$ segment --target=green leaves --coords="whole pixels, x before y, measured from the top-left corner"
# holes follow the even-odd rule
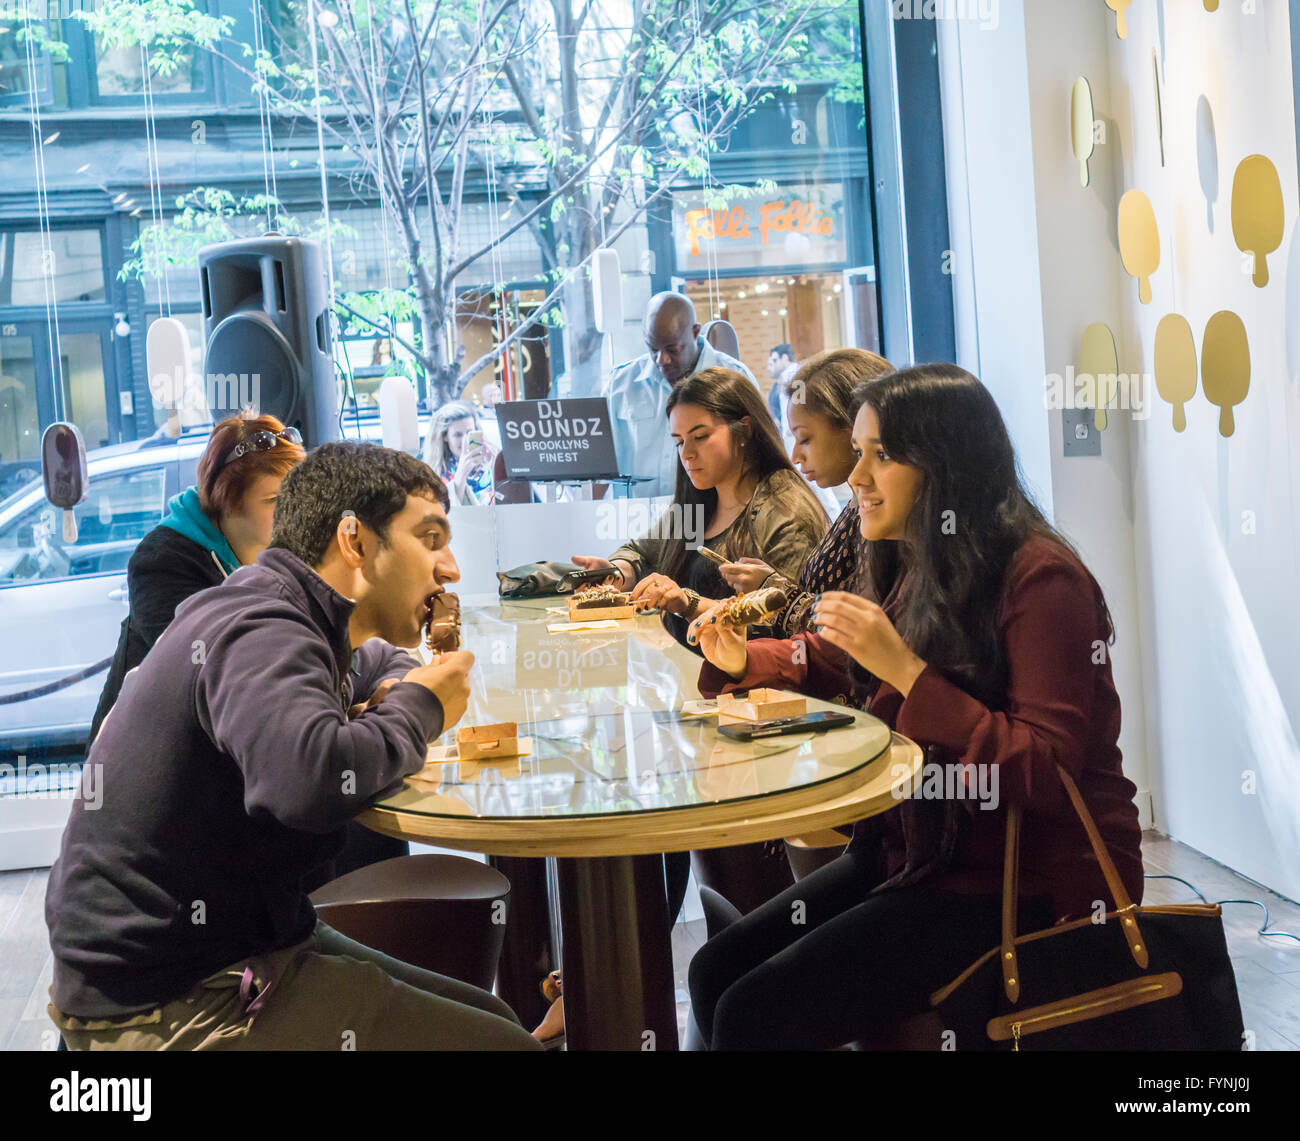
[[[143,44],[150,51],[152,65],[165,75],[187,58],[191,47],[210,48],[228,34],[235,21],[231,16],[213,17],[195,7],[191,0],[97,0],[93,7],[71,11],[71,17],[82,21],[94,33],[99,46],[117,48]]]

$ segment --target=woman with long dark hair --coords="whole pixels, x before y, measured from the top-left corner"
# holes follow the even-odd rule
[[[827,530],[826,512],[792,466],[762,395],[748,378],[730,369],[715,366],[676,384],[667,400],[668,429],[677,446],[679,461],[673,503],[646,536],[624,545],[606,559],[578,556],[572,561],[588,569],[606,568],[633,597],[661,610],[665,627],[684,646],[689,620],[733,594],[713,564],[698,551],[702,544],[733,561],[743,556],[757,557],[794,580],[805,560]],[[681,908],[693,862],[697,879],[728,896],[742,911],[758,906],[792,882],[782,844],[752,844],[691,854],[669,853],[665,858],[670,922]]]
[[[672,389],[667,402],[668,430],[677,446],[679,461],[673,503],[646,536],[623,545],[607,559],[578,556],[572,561],[587,569],[609,569],[623,590],[631,590],[635,599],[664,612],[665,627],[685,646],[686,627],[693,617],[733,594],[713,563],[699,553],[701,544],[734,561],[744,556],[756,557],[793,580],[827,529],[826,514],[787,457],[775,425],[760,393],[746,377],[727,368],[711,368],[692,376]]]
[[[1056,773],[1058,762],[1074,777],[1134,901],[1140,902],[1143,883],[1135,787],[1123,774],[1117,743],[1121,712],[1108,658],[1113,629],[1102,591],[1068,542],[1049,524],[1022,487],[1006,427],[988,389],[957,365],[914,368],[867,383],[852,437],[860,459],[851,476],[867,546],[863,592],[822,594],[801,654],[788,642],[743,640],[704,614],[690,627],[707,659],[699,685],[706,694],[777,684],[820,696],[843,691],[849,671],[856,673],[869,711],[926,749],[926,763],[961,763],[972,799],[910,799],[859,827],[847,852],[715,937],[696,955],[689,972],[693,1014],[712,1049],[823,1048],[844,1044],[927,1008],[928,996],[999,940],[1006,802],[1021,804],[1020,887],[1022,930],[1089,913],[1095,901],[1110,898],[1099,867]],[[795,896],[804,903],[805,925],[789,922]]]

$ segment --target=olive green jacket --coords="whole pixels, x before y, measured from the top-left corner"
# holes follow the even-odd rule
[[[741,518],[743,525],[730,527],[717,546],[718,553],[734,561],[742,557],[758,558],[789,579],[797,581],[805,559],[821,540],[830,524],[825,511],[802,479],[793,471],[778,471],[763,479],[757,486]],[[632,564],[637,581],[649,574],[660,571],[667,542],[671,534],[683,524],[683,511],[675,502],[652,526],[646,535],[625,544],[608,557],[625,560]],[[703,520],[699,520],[695,543],[704,543]],[[686,519],[687,525],[696,526],[697,520]]]

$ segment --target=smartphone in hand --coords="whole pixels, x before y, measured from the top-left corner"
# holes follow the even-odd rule
[[[589,585],[599,585],[613,579],[617,579],[620,573],[617,567],[610,567],[569,572],[564,576],[564,580],[572,585],[574,589]]]

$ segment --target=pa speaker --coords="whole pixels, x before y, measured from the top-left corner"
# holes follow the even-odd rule
[[[206,400],[214,422],[249,408],[273,416],[301,431],[307,449],[338,437],[338,410],[329,321],[327,281],[322,244],[308,239],[272,235],[205,246],[199,253],[205,346],[204,383]]]

